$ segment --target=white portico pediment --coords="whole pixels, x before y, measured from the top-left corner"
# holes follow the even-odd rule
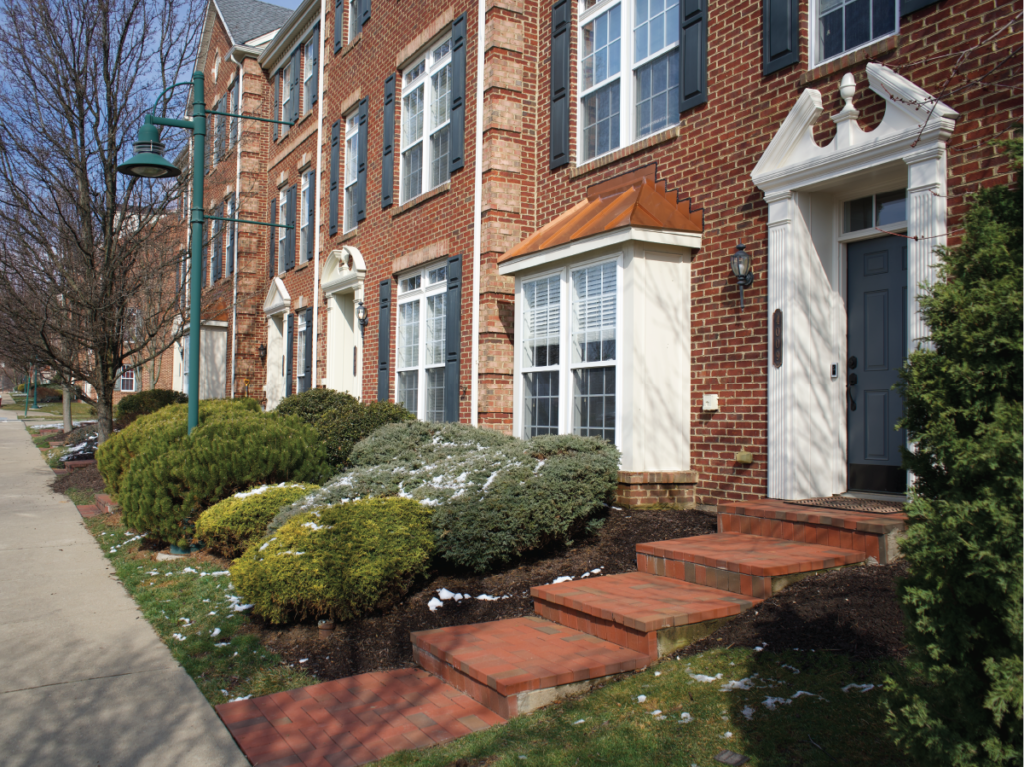
[[[353,291],[360,288],[365,278],[366,268],[364,259],[358,249],[352,246],[344,246],[340,249],[331,251],[326,261],[321,281],[321,287],[326,295],[335,293]]]
[[[270,316],[286,312],[291,308],[291,300],[290,295],[282,280],[276,276],[271,282],[267,295],[265,299],[263,308],[265,315]]]
[[[856,87],[850,74],[844,77],[841,91],[847,106],[832,119],[837,123],[837,134],[827,146],[818,146],[814,139],[813,128],[823,110],[820,91],[805,89],[751,174],[753,182],[766,193],[803,187],[900,159],[914,148],[945,141],[952,133],[959,113],[916,85],[887,67],[873,62],[866,66],[869,88],[885,100],[886,110],[881,122],[874,130],[864,131],[857,123],[858,112],[851,103]]]

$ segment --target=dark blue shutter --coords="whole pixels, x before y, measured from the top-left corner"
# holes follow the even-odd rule
[[[763,43],[763,74],[767,75],[799,62],[799,0],[764,0]]]
[[[367,156],[368,132],[368,100],[364,98],[359,102],[358,113],[359,134],[360,138],[358,149],[356,205],[356,223],[360,222],[366,219]]]
[[[231,222],[227,222],[227,241],[226,270],[228,275],[234,275],[234,267],[236,247],[236,228],[235,224]],[[228,204],[228,218],[235,218],[235,205],[233,197]]]
[[[295,265],[296,236],[297,232],[295,227],[296,223],[296,186],[291,186],[286,193],[286,225],[292,227],[287,232],[285,251],[282,255],[284,259],[284,268],[286,271],[292,269]]]
[[[298,122],[299,117],[301,113],[300,109],[301,57],[301,47],[297,46],[291,56],[291,66],[292,78],[290,96],[290,115],[287,119],[291,121],[293,125]]]
[[[340,170],[340,138],[341,120],[333,124],[331,133],[330,166],[329,211],[329,236],[336,236],[338,229],[339,178]]]
[[[334,19],[334,52],[338,53],[342,46],[343,38],[343,30],[344,26],[343,19],[343,12],[345,4],[345,0],[336,0],[335,4]]]
[[[570,25],[571,7],[568,0],[559,0],[552,7],[551,65],[550,134],[550,169],[553,170],[569,163],[569,130]]]
[[[359,4],[360,8],[360,13],[359,32],[361,32],[363,27],[370,18],[371,16],[371,0],[360,0]]]
[[[314,26],[312,38],[313,40],[313,56],[311,74],[311,83],[310,87],[312,91],[310,105],[317,104],[319,95],[319,74],[318,70],[319,60],[319,55],[321,44],[319,38],[319,23]]]
[[[449,137],[449,174],[464,167],[464,138],[466,75],[466,15],[462,14],[452,23],[452,65],[451,102]]]
[[[281,85],[281,74],[279,70],[276,77],[272,78],[271,83],[273,94],[273,110],[272,119],[276,121],[280,119],[279,93]],[[279,125],[275,121],[272,125],[272,136],[274,141],[278,141],[279,131]]]
[[[276,273],[276,247],[279,231],[277,227],[269,227],[270,237],[268,267],[268,277],[273,278]],[[270,206],[270,224],[277,224],[278,203],[276,199],[272,199]]]
[[[202,244],[201,271],[201,285],[205,288],[207,281],[207,276],[208,272],[207,268],[209,248],[208,249],[209,240],[207,236],[208,227],[204,220],[202,227]]]
[[[682,0],[681,6],[680,61],[680,112],[707,102],[707,0]]]
[[[383,125],[383,141],[381,205],[382,209],[386,209],[393,204],[394,168],[395,100],[395,89],[396,77],[393,73],[385,79]],[[364,137],[362,143],[366,143]]]
[[[295,316],[292,312],[287,315],[287,329],[285,342],[286,346],[286,366],[285,389],[285,398],[292,394],[292,384],[294,377],[294,332]]]
[[[306,216],[307,237],[306,240],[306,250],[304,257],[307,262],[312,260],[314,252],[314,246],[316,239],[316,233],[314,228],[315,220],[315,175],[312,171],[307,174],[308,183],[307,202],[307,210],[302,214]]]
[[[391,307],[391,280],[385,280],[380,283],[379,313],[378,318],[379,327],[378,340],[378,362],[377,401],[389,401],[390,373],[390,337]]]
[[[459,422],[460,388],[461,313],[461,296],[462,254],[447,259],[447,290],[445,303],[446,319],[444,396],[444,420],[450,422]]]
[[[212,282],[215,282],[221,278],[223,274],[223,222],[215,219],[214,224],[214,242],[213,249]],[[223,204],[215,209],[215,215],[223,216],[224,211]]]
[[[217,143],[216,150],[218,162],[223,160],[226,154],[227,132],[227,125],[228,119],[222,115],[217,116],[217,126],[216,137]],[[225,95],[218,103],[215,109],[220,112],[227,112],[226,104],[227,98]]]
[[[941,0],[900,0],[900,13],[901,17],[922,9],[931,5],[935,4]]]
[[[306,330],[304,342],[305,347],[304,352],[304,378],[303,391],[307,391],[312,388],[315,388],[312,380],[313,322],[313,309],[308,307],[305,311],[305,324]]]
[[[241,92],[240,88],[241,76],[241,70],[233,87],[231,97],[231,107],[230,111],[235,114],[241,114],[241,104],[240,100]],[[233,147],[238,141],[239,125],[239,118],[232,118],[230,122],[230,143]]]

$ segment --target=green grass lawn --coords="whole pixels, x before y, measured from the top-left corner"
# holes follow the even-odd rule
[[[211,704],[223,703],[230,699],[249,695],[258,696],[313,684],[316,680],[300,669],[282,665],[280,657],[264,648],[255,636],[239,633],[248,618],[245,611],[235,611],[229,596],[235,594],[229,577],[211,563],[190,557],[166,562],[153,561],[151,552],[141,550],[138,538],[110,517],[100,516],[83,520],[113,565],[119,579],[170,650],[172,655],[185,669]],[[76,503],[85,496],[79,490],[77,497],[69,495]]]
[[[735,648],[709,651],[684,660],[666,660],[641,673],[571,701],[567,701],[430,750],[398,753],[379,763],[388,766],[446,767],[459,759],[486,767],[598,765],[669,765],[711,767],[720,763],[713,760],[724,748],[748,757],[750,767],[908,766],[913,764],[895,748],[885,723],[879,687],[885,675],[902,673],[897,662],[854,663],[846,656],[823,652],[774,652]],[[843,687],[854,682],[876,685],[873,690],[842,692]],[[740,682],[751,689],[722,690],[728,682]],[[694,680],[695,675],[720,676],[712,682]]]
[[[43,414],[55,416],[59,419],[63,414],[63,406],[61,402],[40,404],[39,409],[32,409],[30,398],[28,412],[29,416]],[[94,417],[94,406],[81,402],[71,403],[71,414],[73,419],[81,419]],[[15,405],[3,405],[0,410],[24,414],[25,410],[24,400],[19,400]]]

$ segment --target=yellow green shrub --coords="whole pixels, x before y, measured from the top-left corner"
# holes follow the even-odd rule
[[[261,485],[229,497],[202,512],[196,523],[196,537],[207,544],[210,549],[226,557],[234,558],[240,555],[252,541],[262,537],[265,533],[268,524],[282,507],[295,501],[319,487],[314,484],[284,483],[275,486]]]

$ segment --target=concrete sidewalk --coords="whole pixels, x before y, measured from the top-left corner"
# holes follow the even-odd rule
[[[20,423],[0,423],[0,719],[0,761],[7,767],[243,767],[249,764],[210,705],[145,620],[121,585],[71,502],[48,489],[53,477]]]

